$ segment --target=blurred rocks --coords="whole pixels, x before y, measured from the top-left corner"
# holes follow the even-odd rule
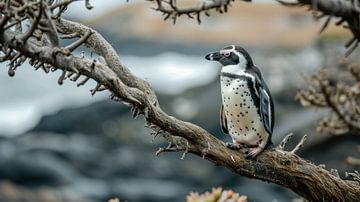
[[[51,189],[44,188],[33,190],[24,187],[18,186],[10,182],[5,181],[0,183],[0,201],[5,202],[60,202],[82,202],[85,200],[83,199],[72,199],[63,197],[62,195],[54,190],[49,190]]]
[[[232,190],[248,196],[250,201],[288,201],[299,196],[286,189],[277,185],[235,175],[226,169],[212,164],[198,157],[189,154],[185,160],[180,160],[181,153],[166,153],[157,157],[154,155],[158,147],[166,145],[163,139],[149,135],[151,131],[145,127],[142,117],[132,120],[128,107],[116,102],[105,100],[87,106],[63,109],[57,113],[43,117],[36,127],[24,134],[13,138],[0,136],[0,201],[12,202],[29,201],[86,201],[95,202],[106,201],[110,198],[117,197],[122,200],[148,202],[171,201],[184,201],[187,194],[192,191],[203,192],[213,187],[221,187]],[[346,136],[336,137],[317,134],[314,130],[316,122],[324,113],[310,109],[304,110],[294,99],[296,90],[304,84],[301,78],[301,73],[308,74],[325,64],[331,63],[328,58],[334,59],[333,55],[325,55],[322,50],[342,50],[343,40],[329,45],[319,44],[308,45],[318,33],[314,31],[313,38],[306,40],[306,46],[301,49],[258,46],[247,48],[254,56],[255,64],[261,68],[275,99],[276,109],[276,124],[273,141],[277,145],[288,132],[295,132],[294,140],[290,141],[289,148],[297,142],[303,134],[307,133],[309,137],[305,147],[300,149],[300,155],[319,164],[329,165],[328,169],[337,168],[340,174],[357,168],[345,164],[345,158],[350,155],[357,156],[352,148],[360,142],[359,136]],[[215,80],[210,83],[187,90],[177,95],[159,95],[159,100],[164,111],[183,120],[190,121],[201,126],[225,142],[231,139],[221,133],[219,122],[220,94],[219,80]],[[225,42],[210,43],[208,38],[202,45],[190,43],[169,43],[161,40],[132,38],[133,34],[124,30],[119,30],[130,35],[118,40],[114,36],[123,36],[115,29],[126,29],[125,25],[118,25],[120,19],[127,25],[132,25],[126,17],[119,17],[111,13],[110,20],[99,19],[92,22],[114,45],[123,54],[151,55],[167,51],[178,51],[190,55],[203,53],[223,46]],[[281,41],[283,36],[279,34],[274,37]],[[236,34],[230,41],[239,41]],[[144,13],[131,11],[138,16]],[[302,41],[294,41],[304,47]],[[203,33],[197,37],[206,38]],[[257,34],[264,35],[262,30]],[[127,12],[117,12],[123,14]]]
[[[181,153],[171,153],[163,154],[157,157],[154,154],[158,147],[167,144],[160,138],[155,138],[148,134],[152,131],[144,127],[144,121],[140,118],[133,120],[129,112],[129,108],[120,103],[106,100],[88,106],[61,110],[56,114],[43,117],[39,124],[26,134],[12,138],[1,137],[0,144],[0,181],[10,181],[17,185],[0,186],[0,197],[8,197],[6,201],[21,201],[17,198],[12,198],[5,194],[11,189],[16,189],[16,196],[27,196],[34,201],[41,201],[43,196],[34,190],[45,188],[45,193],[54,198],[46,201],[60,201],[64,198],[74,199],[81,198],[87,201],[103,201],[116,196],[122,200],[137,201],[184,201],[187,194],[191,191],[203,192],[217,186],[234,189],[248,196],[250,200],[263,201],[275,200],[280,201],[288,201],[297,196],[291,191],[276,185],[234,175],[224,168],[216,167],[200,158],[190,155],[184,160],[180,160]],[[360,143],[359,137],[323,137],[312,143],[311,136],[320,136],[314,133],[312,124],[317,118],[312,111],[305,112],[293,99],[294,89],[289,87],[274,94],[278,109],[277,131],[288,129],[300,136],[306,131],[310,130],[310,142],[300,151],[304,156],[317,163],[322,163],[339,169],[340,174],[355,168],[345,164],[345,158],[351,154],[356,156],[350,147]],[[218,112],[220,104],[220,89],[217,80],[209,84],[191,89],[177,96],[159,95],[159,100],[163,108],[167,113],[198,124],[225,141],[229,141],[229,137],[222,135],[218,122]],[[284,132],[277,132],[274,136],[275,145],[283,138]],[[323,155],[322,151],[327,150],[330,155]],[[60,199],[53,196],[54,192],[59,195]],[[268,196],[265,200],[264,195]]]

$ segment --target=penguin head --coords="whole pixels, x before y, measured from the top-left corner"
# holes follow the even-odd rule
[[[223,66],[233,65],[237,65],[243,68],[254,66],[251,58],[248,52],[243,48],[239,46],[232,45],[230,46],[225,47],[219,51],[207,54],[205,57],[207,60],[216,61],[220,62]]]

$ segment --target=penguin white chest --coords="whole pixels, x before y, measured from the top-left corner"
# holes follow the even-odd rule
[[[266,144],[266,142],[269,136],[266,131],[262,122],[260,115],[258,106],[259,100],[255,92],[250,90],[252,86],[251,78],[242,77],[236,78],[232,78],[221,75],[221,84],[222,100],[224,111],[227,121],[227,126],[229,133],[233,140],[233,142],[250,146],[254,146]]]

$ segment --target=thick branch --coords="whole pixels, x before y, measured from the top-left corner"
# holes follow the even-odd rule
[[[97,85],[91,90],[93,94],[101,90],[107,89],[112,92],[112,97],[116,100],[121,100],[131,105],[134,118],[143,113],[148,126],[157,131],[161,131],[164,138],[172,144],[162,151],[184,151],[182,158],[185,158],[186,154],[192,153],[210,161],[217,165],[223,166],[240,175],[275,183],[288,188],[311,201],[355,201],[360,198],[360,188],[356,182],[343,180],[333,175],[329,172],[299,157],[294,152],[303,145],[305,137],[291,153],[281,150],[266,150],[253,160],[246,160],[243,152],[230,150],[219,140],[202,128],[189,122],[185,122],[168,115],[161,110],[154,91],[148,83],[132,74],[121,61],[113,47],[96,31],[78,23],[62,20],[57,16],[57,30],[48,23],[41,23],[41,28],[35,20],[32,24],[31,32],[27,32],[25,39],[21,39],[21,43],[15,39],[23,34],[9,29],[0,31],[0,40],[1,50],[4,54],[0,59],[4,61],[9,61],[10,65],[21,64],[26,58],[30,58],[29,63],[36,68],[43,68],[47,73],[49,69],[54,71],[58,69],[63,72],[59,79],[60,84],[67,78],[76,81],[82,75],[86,77],[79,85],[86,83],[90,78],[96,81]],[[45,43],[32,36],[41,29],[46,29],[55,34],[59,32],[68,36],[83,36],[65,49],[58,47],[52,47],[50,43]],[[98,61],[91,59],[86,59],[82,53],[79,57],[73,54],[72,50],[82,44],[86,45],[89,49],[104,58]],[[7,5],[6,11],[10,18],[14,18],[13,14],[16,8],[12,9]],[[0,30],[8,23],[5,14],[0,22]],[[38,7],[37,12],[46,9],[51,10],[51,5],[43,4],[44,8]],[[26,11],[29,16],[37,16],[32,9]],[[89,1],[85,1],[86,5],[90,8]],[[15,65],[10,73],[14,73]]]
[[[338,0],[298,0],[299,3],[302,4],[311,6],[311,9],[316,11],[320,11],[327,15],[330,15],[338,17],[349,18],[353,17],[354,14],[359,14],[360,10],[352,3],[354,1]]]
[[[357,48],[360,40],[360,4],[358,0],[299,0],[295,1],[281,0],[274,0],[286,6],[306,6],[310,8],[317,19],[327,16],[327,19],[321,28],[320,33],[328,27],[330,20],[337,16],[340,20],[335,24],[338,26],[342,25],[346,22],[347,23],[346,28],[349,28],[355,39],[345,47],[348,49],[345,55],[348,56]],[[227,12],[231,4],[234,0],[217,0],[207,1],[205,0],[201,1],[200,6],[195,3],[191,6],[185,8],[179,7],[176,0],[150,0],[155,3],[156,7],[155,9],[165,15],[164,20],[172,19],[175,24],[177,17],[185,15],[191,18],[196,17],[198,23],[201,23],[201,13],[204,13],[206,16],[210,16],[209,11],[214,10],[217,12],[222,13]],[[250,0],[238,0],[241,1],[252,1]]]
[[[231,150],[225,147],[223,143],[210,134],[205,130],[191,123],[182,121],[168,115],[150,101],[148,94],[142,92],[145,90],[155,94],[151,88],[146,88],[147,84],[141,83],[141,79],[123,82],[119,75],[120,73],[131,75],[131,77],[136,78],[129,70],[122,72],[123,66],[114,66],[110,67],[103,64],[96,63],[92,69],[93,61],[80,57],[76,57],[71,54],[67,56],[61,53],[52,56],[54,50],[50,47],[38,46],[36,42],[31,38],[25,43],[20,45],[11,40],[15,35],[15,32],[7,31],[0,35],[0,44],[8,44],[9,48],[19,51],[27,57],[49,64],[63,70],[72,71],[70,67],[75,68],[82,74],[95,80],[100,84],[103,85],[117,96],[134,106],[139,106],[143,108],[145,112],[145,119],[149,125],[154,125],[172,137],[181,137],[170,139],[174,145],[183,148],[187,152],[195,154],[208,160],[218,165],[226,167],[239,175],[275,183],[287,187],[302,196],[312,201],[330,200],[341,201],[354,201],[360,198],[360,188],[357,183],[340,179],[332,175],[327,171],[322,168],[302,159],[296,155],[291,153],[278,150],[266,150],[254,160],[246,160],[242,152]],[[97,38],[92,38],[94,44],[100,43]],[[109,58],[105,53],[103,58]],[[118,70],[115,74],[113,69]],[[145,89],[136,88],[140,86]]]
[[[114,48],[96,31],[86,26],[79,23],[66,20],[62,19],[57,22],[57,25],[63,34],[71,34],[76,33],[84,35],[90,30],[92,34],[85,42],[86,46],[93,52],[104,58],[107,64],[126,85],[137,88],[144,92],[148,95],[152,102],[152,103],[156,103],[156,96],[152,88],[149,83],[142,79],[132,75],[128,68],[122,63],[118,54]]]
[[[337,17],[341,20],[337,22],[336,25],[341,25],[345,22],[347,22],[347,28],[349,28],[352,33],[354,37],[351,43],[346,45],[346,47],[348,50],[345,55],[348,56],[356,49],[360,40],[360,9],[358,0],[350,0],[352,1],[344,0],[298,0],[298,3],[296,5],[304,6],[309,6],[312,11],[316,15],[317,12],[321,12],[320,18],[324,16],[328,16],[328,20],[326,20],[322,28],[321,27],[321,32],[328,26],[329,22],[332,17]],[[277,0],[280,2],[285,2],[281,0]]]

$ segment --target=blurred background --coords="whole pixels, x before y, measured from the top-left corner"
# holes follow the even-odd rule
[[[127,106],[109,100],[109,92],[101,92],[92,97],[88,91],[96,85],[93,81],[78,89],[73,82],[67,81],[60,87],[56,81],[62,72],[55,72],[47,75],[40,71],[36,72],[28,64],[24,64],[14,78],[8,77],[4,67],[0,70],[0,201],[105,201],[114,196],[122,200],[151,202],[160,201],[184,201],[189,192],[202,192],[215,187],[223,187],[247,195],[250,201],[290,201],[300,196],[277,185],[235,175],[225,168],[217,167],[200,158],[190,155],[184,160],[180,160],[181,153],[167,153],[155,156],[156,149],[166,144],[163,139],[150,136],[142,118],[133,120]],[[214,14],[209,17],[203,17],[200,26],[196,21],[182,17],[174,24],[170,21],[164,21],[161,13],[154,11],[151,3],[143,1],[129,1],[106,0],[92,2],[94,9],[88,12],[84,7],[83,2],[73,3],[65,14],[67,18],[81,22],[97,30],[110,42],[133,73],[149,81],[155,89],[163,109],[169,114],[184,120],[196,123],[224,141],[230,141],[229,137],[222,134],[219,125],[220,90],[219,83],[220,65],[204,60],[205,54],[231,44],[241,45],[250,52],[256,65],[261,69],[275,99],[276,111],[276,121],[273,142],[277,145],[287,133],[295,132],[294,143],[305,133],[309,135],[306,146],[300,150],[300,156],[319,164],[325,164],[328,169],[337,168],[342,177],[345,171],[352,171],[360,168],[346,164],[345,159],[351,155],[356,156],[355,148],[360,142],[359,136],[333,136],[320,134],[315,130],[317,120],[326,115],[326,111],[302,107],[294,98],[296,91],[306,85],[301,75],[310,75],[320,68],[333,65],[345,52],[343,45],[350,35],[346,30],[332,26],[319,36],[322,21],[315,21],[311,14],[303,8],[290,8],[260,0],[249,3],[235,2],[226,15]],[[354,60],[359,54],[358,50],[351,55]]]

